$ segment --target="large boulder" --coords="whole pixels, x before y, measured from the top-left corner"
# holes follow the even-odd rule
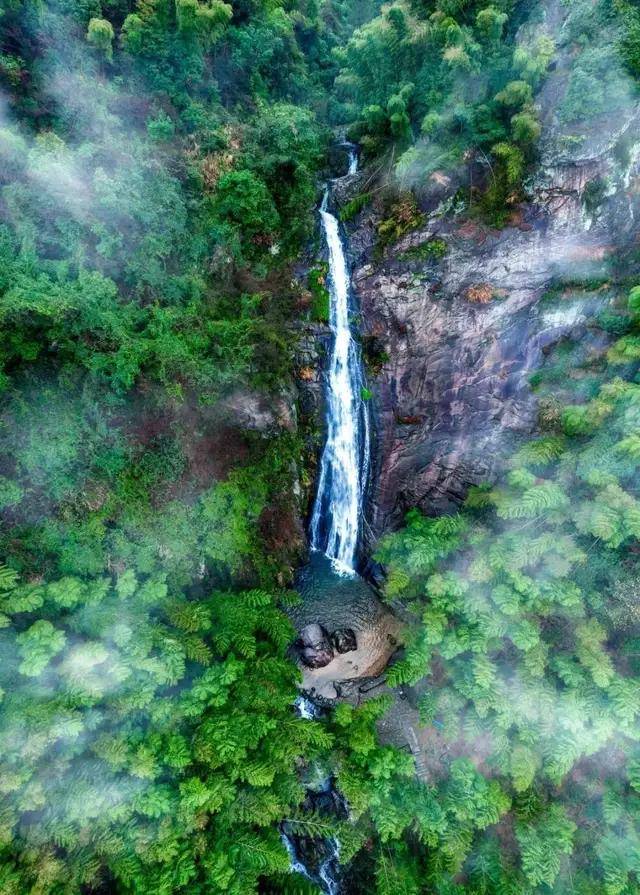
[[[328,632],[319,624],[313,623],[305,626],[301,631],[296,645],[302,664],[309,668],[322,668],[329,664],[334,658],[334,650]]]

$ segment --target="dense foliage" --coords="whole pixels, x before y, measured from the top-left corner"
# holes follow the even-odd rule
[[[539,34],[529,45],[514,47],[512,25],[508,22],[513,3],[411,3],[397,2],[387,7],[382,15],[357,32],[348,43],[342,57],[343,68],[336,83],[345,99],[343,114],[358,117],[351,130],[369,154],[379,154],[391,148],[400,158],[397,171],[404,182],[424,182],[434,170],[456,164],[471,150],[491,172],[491,182],[483,201],[487,211],[498,213],[512,194],[518,195],[526,161],[530,158],[541,129],[532,98],[554,53],[554,43],[547,34]]]
[[[484,779],[502,792],[501,821],[477,838],[469,828],[448,859],[448,871],[461,874],[457,889],[448,887],[439,856],[429,853],[434,891],[479,893],[542,892],[619,895],[636,892],[640,883],[640,780],[640,689],[638,592],[640,527],[638,425],[640,417],[640,386],[636,383],[639,289],[631,290],[628,317],[617,313],[617,326],[630,329],[610,347],[606,360],[572,371],[576,381],[593,395],[587,402],[562,405],[557,383],[541,401],[543,436],[524,444],[511,460],[508,473],[496,487],[472,490],[463,513],[430,520],[412,512],[407,530],[386,540],[379,555],[389,566],[388,595],[402,598],[419,620],[405,655],[389,672],[395,684],[421,681],[420,711],[424,723],[452,754],[469,756]],[[413,857],[401,862],[408,877],[415,873]],[[457,763],[444,762],[439,772],[450,776]],[[545,393],[543,370],[538,387]]]
[[[301,289],[292,285],[289,264],[312,231],[319,165],[324,162],[326,87],[334,75],[331,48],[350,23],[341,5],[170,0],[83,2],[14,0],[0,9],[0,299],[2,408],[0,422],[1,585],[0,640],[0,889],[4,895],[95,892],[254,892],[262,879],[286,877],[290,863],[277,826],[304,797],[298,767],[327,749],[332,736],[318,724],[297,722],[292,709],[298,673],[284,652],[293,635],[276,585],[289,576],[297,542],[286,527],[295,510],[291,471],[301,447],[274,411],[265,424],[237,421],[238,408],[272,406],[291,370],[291,338],[285,330]]]
[[[424,732],[438,758],[417,777],[410,753],[379,743],[375,729],[389,702],[377,698],[356,709],[344,703],[318,720],[297,720],[292,709],[299,675],[286,653],[294,631],[282,610],[296,598],[286,590],[300,541],[292,476],[302,448],[280,405],[293,364],[291,321],[298,312],[319,323],[329,316],[325,264],[313,266],[304,290],[293,281],[291,265],[310,236],[331,123],[349,124],[367,159],[389,161],[408,186],[421,184],[438,168],[478,161],[487,169],[478,204],[499,225],[518,198],[540,134],[539,92],[551,60],[567,67],[566,89],[554,115],[576,142],[581,120],[626,107],[640,66],[638,8],[628,2],[574,2],[559,49],[540,28],[520,29],[527,10],[511,2],[393,0],[378,16],[376,4],[305,0],[7,0],[0,9],[0,513],[0,892],[4,895],[149,895],[317,891],[309,881],[292,874],[281,830],[337,839],[356,891],[386,895],[543,895],[634,895],[640,888],[639,573],[640,292],[600,321],[617,339],[605,357],[580,370],[574,395],[565,386],[576,358],[562,345],[533,384],[540,390],[542,437],[522,446],[497,487],[475,489],[460,515],[429,519],[412,512],[405,530],[382,543],[389,597],[403,602],[416,621],[406,652],[388,673],[391,685],[416,687]],[[403,193],[379,226],[379,252],[426,219],[414,195]],[[330,777],[347,801],[348,818],[309,812],[304,795]],[[448,245],[436,238],[406,253],[416,261],[443,258]],[[371,183],[341,211],[345,221],[361,212],[378,186]],[[607,184],[593,186],[594,204]]]
[[[329,52],[336,35],[314,10],[253,7],[159,1],[106,5],[101,19],[98,4],[24,2],[4,5],[0,21],[5,49],[1,57],[0,302],[3,401],[1,501],[11,525],[1,539],[13,567],[26,573],[97,574],[124,564],[147,574],[170,558],[174,581],[185,585],[202,562],[219,558],[222,571],[263,563],[255,529],[271,495],[285,492],[280,474],[297,448],[286,439],[271,450],[268,438],[227,433],[226,443],[215,445],[221,428],[235,423],[220,408],[220,399],[239,387],[267,394],[279,387],[291,366],[290,342],[282,331],[297,298],[286,265],[310,231],[325,133],[316,116],[331,67]],[[220,489],[210,488],[241,460],[252,472],[234,472]]]
[[[526,195],[526,174],[532,170],[542,126],[541,117],[552,118],[565,131],[566,149],[584,140],[584,123],[604,113],[613,115],[630,106],[636,87],[628,72],[637,74],[638,14],[635,4],[600,2],[571,2],[561,29],[556,34],[552,7],[501,0],[490,4],[480,0],[398,0],[385,6],[380,16],[359,29],[338,53],[341,69],[335,85],[341,103],[334,112],[337,119],[350,125],[350,132],[370,157],[383,157],[403,188],[422,188],[434,172],[472,163],[469,184],[460,198],[493,223],[502,227],[511,209]],[[567,71],[562,90],[550,97],[539,98],[550,63]]]
[[[284,654],[293,631],[269,594],[260,590],[239,594],[216,593],[195,603],[171,594],[159,575],[140,581],[128,570],[116,580],[65,578],[45,584],[17,585],[6,568],[2,576],[3,620],[8,632],[0,641],[4,695],[2,722],[2,841],[5,854],[0,868],[1,892],[12,895],[34,892],[80,892],[84,886],[127,892],[252,892],[260,876],[288,870],[288,859],[274,824],[303,798],[295,761],[298,754],[312,757],[328,740],[318,724],[297,722],[291,710],[297,673]]]

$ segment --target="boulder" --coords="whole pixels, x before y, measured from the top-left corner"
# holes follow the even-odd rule
[[[321,668],[329,664],[334,659],[334,650],[327,631],[319,624],[315,623],[306,625],[302,630],[296,644],[302,664],[309,668]]]
[[[331,635],[331,642],[336,651],[341,654],[357,650],[357,642],[355,632],[350,628],[338,628]]]

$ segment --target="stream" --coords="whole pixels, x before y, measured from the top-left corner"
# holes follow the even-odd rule
[[[321,597],[337,595],[336,606],[345,615],[345,604],[362,605],[360,613],[364,623],[357,632],[358,647],[333,661],[327,676],[323,667],[305,675],[304,688],[323,696],[336,696],[331,678],[357,674],[362,670],[359,665],[372,649],[367,637],[371,626],[366,622],[375,615],[370,591],[357,574],[358,551],[369,466],[369,415],[363,393],[365,381],[360,348],[352,333],[352,319],[356,312],[345,248],[338,218],[329,210],[331,184],[325,190],[320,209],[321,224],[328,255],[329,270],[327,286],[330,298],[329,322],[332,340],[326,375],[326,440],[322,451],[316,496],[308,529],[313,561],[301,575],[303,602],[312,620],[321,612],[325,623],[331,615],[331,604],[322,606],[313,600],[313,591],[321,591]],[[292,872],[298,872],[317,885],[325,895],[337,895],[341,892],[338,845],[335,839],[318,840],[297,836],[285,828],[282,837],[290,857]],[[329,813],[348,812],[329,777],[318,788],[307,790],[307,797],[314,809]],[[296,702],[296,711],[301,718],[315,718],[322,710],[308,696],[300,696]],[[348,144],[348,177],[357,172],[358,159],[355,147]],[[347,600],[339,599],[345,595],[340,580],[347,586]],[[358,617],[356,613],[349,616],[350,625]]]

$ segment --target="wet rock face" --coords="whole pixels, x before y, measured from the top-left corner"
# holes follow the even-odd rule
[[[551,310],[539,302],[546,288],[574,259],[600,261],[605,233],[586,234],[581,245],[575,243],[576,218],[560,229],[540,220],[531,232],[510,229],[499,234],[442,227],[438,233],[449,245],[448,255],[432,273],[391,257],[373,271],[356,271],[365,334],[383,339],[387,358],[374,383],[375,452],[373,481],[368,514],[372,539],[400,524],[407,509],[416,505],[427,512],[451,510],[463,498],[470,484],[493,478],[517,434],[534,430],[538,413],[529,382],[531,374],[540,367],[545,349],[565,336],[587,338],[586,322],[602,305],[597,295],[588,297],[579,309],[572,306]],[[430,238],[423,232],[413,238]]]
[[[357,641],[355,633],[351,628],[339,628],[330,633],[320,624],[313,623],[306,625],[301,631],[296,646],[301,661],[307,668],[316,669],[325,667],[333,660],[335,653],[343,654],[355,651],[357,647]]]
[[[311,471],[316,470],[326,435],[326,416],[324,382],[324,366],[331,342],[331,334],[328,325],[320,323],[307,323],[300,326],[296,346],[296,378],[298,431],[303,436],[304,450],[304,466]],[[306,518],[311,511],[315,494],[315,474],[308,477],[303,477],[301,483],[301,496],[302,516]]]
[[[319,624],[308,624],[301,630],[299,638],[296,644],[302,664],[309,668],[315,669],[324,667],[332,661],[334,656],[334,650],[327,631]]]
[[[381,534],[402,524],[407,509],[416,506],[429,513],[453,510],[463,498],[470,485],[495,478],[515,439],[537,428],[537,404],[529,382],[549,346],[568,336],[582,340],[594,353],[603,349],[605,340],[588,329],[588,320],[600,311],[606,298],[595,290],[585,292],[580,302],[542,299],[554,283],[604,274],[608,257],[637,238],[634,220],[640,210],[640,133],[638,105],[633,105],[609,120],[597,119],[584,126],[579,140],[564,132],[554,113],[567,80],[562,53],[555,70],[549,73],[539,97],[543,127],[539,162],[527,186],[529,200],[514,209],[507,227],[495,231],[474,217],[445,210],[461,184],[461,171],[437,172],[418,189],[419,204],[426,213],[424,226],[385,250],[382,260],[375,260],[373,250],[382,208],[366,208],[350,227],[354,282],[360,302],[364,347],[375,345],[370,381],[374,426],[373,465],[367,517],[367,550]],[[420,256],[420,248],[435,238],[448,246],[443,258]],[[466,172],[466,183],[477,183],[477,158]],[[543,3],[555,16],[564,15],[565,6],[554,2]],[[621,140],[631,149],[620,153]]]

